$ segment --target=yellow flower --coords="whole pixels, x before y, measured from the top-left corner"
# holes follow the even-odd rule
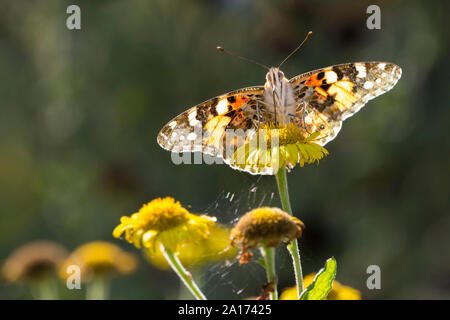
[[[334,280],[333,283],[332,288],[328,294],[326,300],[361,300],[361,293],[357,290],[351,287],[342,285],[339,281]],[[280,297],[280,300],[297,300],[297,288],[294,286],[284,290]],[[315,273],[312,273],[304,277],[303,283],[305,288],[309,286],[313,282],[315,277]]]
[[[277,173],[278,169],[284,166],[289,170],[293,169],[298,163],[302,168],[306,162],[309,164],[316,162],[328,155],[328,151],[324,148],[315,142],[320,133],[318,132],[309,135],[305,130],[292,123],[288,124],[278,124],[268,123],[259,128],[253,136],[243,145],[236,150],[233,155],[230,164],[242,170],[255,174],[269,174],[273,175]]]
[[[185,267],[197,267],[210,262],[234,258],[236,255],[236,249],[230,246],[229,237],[229,229],[217,225],[210,228],[209,236],[194,243],[188,242],[181,245],[177,255],[178,258]],[[150,249],[144,250],[144,254],[148,261],[159,269],[166,270],[170,269],[169,265],[158,246],[154,250]]]
[[[136,213],[133,214],[129,217],[125,216],[120,219],[121,223],[113,230],[113,236],[119,239],[123,233],[127,241],[135,245],[136,248],[144,247],[153,251],[158,250],[160,244],[176,253],[180,252],[186,243],[195,243],[209,236],[210,229],[215,223],[215,218],[206,216],[200,216],[189,213],[179,202],[170,197],[164,198],[157,198],[146,204]]]
[[[2,276],[9,282],[36,280],[39,280],[49,275],[57,270],[61,262],[65,259],[68,254],[65,248],[64,248],[58,244],[48,241],[34,241],[24,245],[15,250],[7,259],[2,267],[1,272]]]
[[[242,216],[236,225],[231,231],[230,239],[233,246],[240,246],[241,250],[240,259],[240,263],[247,263],[251,258],[252,254],[246,251],[260,244],[269,247],[277,247],[282,240],[288,242],[294,239],[300,238],[305,227],[302,221],[297,218],[290,215],[281,209],[272,207],[261,207],[251,211]]]
[[[70,256],[66,260],[60,270],[60,277],[65,278],[71,274],[67,274],[67,267],[71,265],[77,265],[80,269],[83,281],[90,281],[93,277],[100,276],[110,276],[116,274],[130,274],[135,271],[137,264],[137,259],[135,255],[124,251],[119,247],[112,243],[101,241],[94,241],[82,245],[74,250]]]

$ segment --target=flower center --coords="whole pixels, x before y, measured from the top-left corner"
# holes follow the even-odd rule
[[[288,124],[278,124],[268,123],[259,129],[260,138],[265,139],[268,147],[272,147],[272,143],[277,144],[280,146],[291,144],[295,144],[299,142],[304,142],[306,138],[305,135],[305,131],[292,123]],[[266,131],[266,135],[262,134]]]
[[[184,208],[183,208],[179,202],[170,197],[162,198],[155,199],[148,203],[143,205],[138,214],[135,228],[151,229],[159,231],[168,230],[186,222],[189,218],[189,212]]]
[[[230,238],[232,246],[241,246],[241,263],[245,263],[249,260],[246,254],[246,250],[261,244],[270,247],[276,247],[281,241],[286,240],[290,241],[297,238],[301,237],[304,226],[303,222],[280,209],[275,207],[259,207],[245,214],[231,231]]]

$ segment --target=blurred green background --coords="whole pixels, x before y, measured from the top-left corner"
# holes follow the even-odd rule
[[[283,66],[287,78],[307,71],[339,63],[362,61],[389,61],[401,66],[404,74],[393,90],[372,101],[358,114],[346,121],[338,137],[327,146],[331,155],[316,165],[295,169],[288,175],[293,210],[308,226],[300,243],[305,274],[318,270],[329,256],[335,256],[338,263],[338,280],[361,291],[364,299],[387,299],[450,298],[449,131],[449,79],[448,2],[400,1],[299,1],[223,0],[183,1],[179,0],[27,1],[1,0],[0,8],[0,264],[18,246],[36,239],[54,240],[70,250],[91,240],[110,240],[131,252],[137,252],[130,244],[113,238],[111,233],[122,215],[129,215],[155,197],[171,195],[195,212],[216,215],[221,222],[230,225],[250,208],[261,203],[279,205],[274,177],[254,177],[223,165],[173,165],[169,153],[157,145],[156,136],[164,124],[189,107],[230,90],[264,83],[265,70],[215,51],[217,45],[265,64],[276,65],[312,30],[314,34],[305,46]],[[241,298],[258,295],[265,278],[263,269],[254,262],[246,266],[217,264],[198,271],[200,283],[211,298]],[[156,270],[141,258],[139,272],[113,281],[111,297],[117,299],[162,299],[187,297],[174,273]],[[280,289],[293,285],[291,261],[281,253],[278,261]],[[0,299],[32,298],[27,288],[0,282]],[[81,7],[82,30],[71,31],[66,28],[66,8],[71,3]],[[366,29],[367,6],[375,3],[381,7],[381,30]],[[381,290],[368,290],[366,268],[373,263],[381,267]],[[66,298],[80,298],[80,293],[65,292]],[[227,199],[227,193],[236,194],[232,202]]]

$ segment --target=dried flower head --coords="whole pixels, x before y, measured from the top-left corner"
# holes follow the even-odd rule
[[[326,300],[361,300],[361,293],[357,290],[351,287],[342,285],[339,281],[334,280],[333,283],[332,288],[328,294]],[[280,300],[297,300],[297,288],[294,286],[284,290],[280,297]],[[314,280],[316,273],[311,273],[304,277],[303,282],[305,288],[309,286]]]
[[[80,268],[83,282],[90,281],[93,277],[100,276],[110,276],[118,274],[129,274],[135,271],[137,267],[137,259],[135,255],[124,251],[116,245],[108,242],[100,241],[94,241],[82,245],[75,249],[65,261],[60,271],[60,277],[65,278],[68,276],[67,271],[67,267],[71,265],[76,265]]]
[[[316,162],[318,163],[323,157],[328,155],[328,151],[317,143],[320,132],[309,134],[302,128],[292,123],[288,124],[279,124],[267,123],[262,126],[250,137],[248,141],[236,150],[230,162],[231,165],[245,171],[255,174],[266,174],[273,175],[277,173],[278,169],[284,166],[289,170],[293,169],[298,163],[302,168],[306,162],[309,164]]]
[[[274,207],[261,207],[251,211],[242,216],[236,225],[231,231],[230,239],[233,246],[238,246],[241,248],[240,263],[245,263],[249,261],[252,255],[248,250],[258,245],[262,245],[270,247],[277,247],[282,240],[288,242],[294,239],[300,238],[305,227],[302,221],[295,217],[293,217],[281,209]]]
[[[65,248],[56,243],[48,241],[34,241],[24,245],[15,250],[6,260],[1,270],[2,275],[6,280],[10,282],[39,280],[56,271],[60,263],[65,259],[68,254]]]
[[[205,238],[209,235],[210,229],[215,223],[215,217],[201,216],[192,214],[177,201],[170,197],[165,198],[157,198],[144,205],[140,210],[129,217],[125,216],[120,219],[121,223],[113,230],[113,236],[119,239],[123,233],[127,241],[134,244],[136,248],[144,247],[153,250],[157,250],[159,242],[176,253],[178,253],[186,243],[195,243]]]

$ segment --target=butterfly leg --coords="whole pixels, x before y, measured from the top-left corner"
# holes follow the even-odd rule
[[[262,101],[254,99],[256,100],[254,100],[256,103],[256,108],[258,120],[258,129],[260,125],[260,121],[261,119],[263,124],[265,123],[264,114],[259,107],[259,105],[260,103],[263,107],[265,103]]]
[[[301,122],[300,121],[299,126],[301,123],[301,128],[302,126],[306,131],[308,134],[312,134],[308,131],[305,121],[306,106],[304,100],[302,103],[302,111]]]
[[[260,126],[260,114],[259,107],[259,103],[260,102],[256,101],[256,108],[258,123],[258,130]]]
[[[306,103],[302,102],[302,113],[301,122],[299,124],[301,123],[301,126],[306,129],[305,122],[305,113],[306,111],[305,104]]]
[[[258,123],[260,120],[261,119],[263,123],[265,123],[264,114],[259,106],[260,103],[262,106],[266,105],[270,107],[270,105],[268,105],[263,101],[258,100],[254,100],[256,103],[256,108],[258,119]],[[297,118],[301,120],[301,117],[297,115],[289,113],[287,115],[293,118]],[[274,114],[275,118],[276,116],[276,110],[272,111],[268,110],[263,111],[269,114]]]
[[[275,88],[273,88],[272,96],[273,98],[274,116],[275,114],[275,123],[277,123],[277,112],[276,114],[277,109],[275,97],[276,91],[275,93]]]

